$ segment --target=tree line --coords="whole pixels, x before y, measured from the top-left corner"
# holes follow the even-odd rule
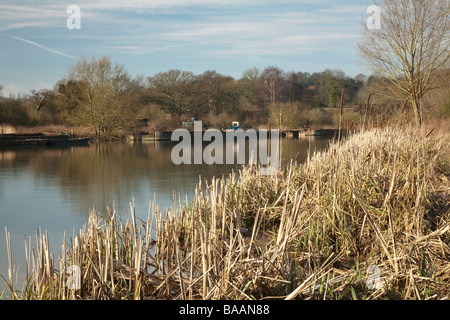
[[[55,84],[53,89],[31,90],[28,94],[1,98],[2,87],[0,84],[0,124],[9,124],[15,126],[39,126],[60,125],[68,127],[87,127],[90,134],[99,138],[121,137],[138,130],[172,130],[181,126],[181,122],[196,118],[215,128],[225,128],[237,120],[254,127],[271,125],[280,128],[305,128],[312,124],[316,126],[338,126],[338,113],[328,112],[334,108],[337,112],[341,104],[360,112],[349,113],[347,119],[357,122],[362,108],[368,109],[367,101],[371,102],[370,113],[387,116],[403,113],[406,103],[385,95],[376,95],[373,88],[378,88],[386,83],[387,79],[379,76],[365,76],[361,74],[353,78],[336,69],[313,73],[292,71],[287,73],[275,66],[270,66],[261,71],[256,67],[245,70],[239,79],[210,70],[197,75],[192,72],[173,69],[150,76],[131,76],[123,65],[114,62],[107,56],[99,58],[83,59],[71,67],[67,75]],[[450,117],[450,92],[447,79],[450,74],[450,69],[443,69],[436,78],[434,94],[427,97],[426,101],[428,113],[434,117]]]
[[[340,100],[341,92],[345,92],[345,105],[356,105],[361,99],[360,94],[364,89],[364,77],[351,78],[339,70],[328,70],[311,74],[306,72],[286,72],[275,66],[270,66],[262,70],[254,67],[244,71],[239,80],[211,69],[199,75],[189,71],[171,70],[146,77],[142,76],[132,77],[122,64],[115,63],[108,57],[94,58],[88,59],[84,58],[71,67],[67,75],[55,84],[53,89],[32,90],[29,94],[15,97],[2,98],[0,102],[0,123],[27,126],[46,125],[89,126],[94,134],[99,137],[106,137],[135,130],[142,119],[147,119],[155,129],[173,129],[180,126],[182,122],[194,117],[205,121],[214,126],[227,126],[234,120],[246,120],[251,125],[267,124],[272,118],[274,124],[279,118],[279,110],[290,109],[283,124],[293,126],[307,125],[311,117],[307,114],[324,107],[337,107]],[[330,121],[316,116],[315,121],[325,123]]]

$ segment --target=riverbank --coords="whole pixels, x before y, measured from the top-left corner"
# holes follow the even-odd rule
[[[138,220],[131,205],[128,219],[121,221],[113,210],[109,210],[109,219],[104,220],[93,211],[85,228],[78,234],[68,235],[61,249],[62,256],[55,259],[48,253],[48,235],[37,234],[36,250],[27,257],[29,273],[25,288],[14,288],[13,275],[7,279],[14,299],[225,299],[446,299],[450,290],[450,244],[449,132],[441,126],[419,130],[409,127],[383,128],[360,132],[335,143],[325,152],[315,153],[304,165],[284,167],[276,176],[262,176],[257,168],[249,166],[225,178],[199,184],[193,201],[164,212],[153,203],[146,221]],[[375,270],[374,278],[368,283],[368,270]]]
[[[143,127],[132,133],[122,133],[112,136],[99,138],[87,127],[70,127],[53,125],[47,126],[25,127],[5,125],[0,125],[0,136],[8,137],[6,136],[20,135],[24,136],[31,135],[42,135],[42,133],[50,133],[54,135],[58,134],[63,135],[69,135],[73,137],[80,138],[89,139],[93,141],[128,141],[143,142],[166,141],[170,141],[173,132],[176,128],[165,130],[149,130],[148,127]],[[295,138],[312,136],[335,137],[341,133],[346,135],[350,128],[340,130],[334,127],[328,126],[319,128],[310,128],[288,129],[282,130],[280,134],[282,138]],[[258,126],[257,131],[261,129],[268,130],[270,128],[263,126]],[[228,129],[218,129],[225,134]],[[28,145],[33,145],[33,141],[29,141]],[[187,129],[185,126],[177,129]],[[188,130],[193,132],[193,127]]]

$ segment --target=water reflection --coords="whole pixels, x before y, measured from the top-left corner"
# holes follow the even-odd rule
[[[129,209],[129,202],[134,199],[137,216],[145,220],[148,214],[149,202],[156,198],[157,204],[164,208],[172,206],[174,192],[183,199],[192,197],[200,176],[204,179],[226,175],[239,165],[174,165],[171,160],[171,153],[174,143],[161,141],[135,144],[119,142],[92,144],[88,147],[78,147],[63,149],[0,149],[0,224],[2,236],[0,238],[0,274],[7,276],[7,260],[4,231],[6,226],[11,234],[13,253],[13,264],[20,265],[24,273],[24,235],[33,239],[36,228],[49,231],[51,245],[56,256],[62,242],[64,231],[69,236],[78,231],[87,221],[89,209],[95,207],[98,212],[105,213],[106,206],[114,205],[118,214],[124,215]],[[308,157],[308,151],[320,150],[328,146],[329,139],[313,137],[301,139],[281,139],[282,163],[287,163],[299,153],[297,162],[302,162]]]

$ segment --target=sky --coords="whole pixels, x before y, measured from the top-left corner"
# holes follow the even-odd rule
[[[51,88],[68,73],[69,69],[83,57],[87,58],[109,56],[113,61],[123,65],[131,75],[146,77],[173,69],[191,71],[197,74],[210,70],[239,79],[245,70],[256,67],[262,71],[269,66],[276,66],[284,71],[319,72],[329,69],[339,69],[353,77],[360,73],[369,74],[361,62],[356,45],[361,38],[362,26],[369,16],[365,10],[373,4],[372,0],[155,0],[93,0],[87,1],[65,0],[0,0],[0,82],[4,87],[3,96],[27,94],[32,90]]]

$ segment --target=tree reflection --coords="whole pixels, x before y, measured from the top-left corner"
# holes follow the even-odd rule
[[[62,197],[61,201],[65,201],[73,213],[87,218],[89,209],[94,207],[101,212],[105,212],[107,206],[115,206],[118,214],[124,214],[129,207],[129,201],[135,200],[136,208],[142,210],[136,213],[142,218],[146,218],[149,202],[156,198],[157,205],[168,208],[172,203],[174,193],[184,201],[185,195],[192,196],[200,175],[202,179],[210,179],[214,176],[219,177],[239,168],[237,165],[176,165],[172,163],[171,153],[174,143],[168,142],[137,143],[109,142],[105,143],[94,143],[87,147],[76,147],[63,149],[49,148],[36,149],[0,150],[0,170],[16,177],[26,168],[32,173],[31,187],[40,188],[53,184],[60,193],[45,195],[50,203],[54,197]],[[298,162],[305,162],[309,151],[320,150],[328,146],[328,139],[308,138],[306,139],[281,139],[282,162],[286,164],[299,153]],[[0,181],[0,192],[5,186]]]

